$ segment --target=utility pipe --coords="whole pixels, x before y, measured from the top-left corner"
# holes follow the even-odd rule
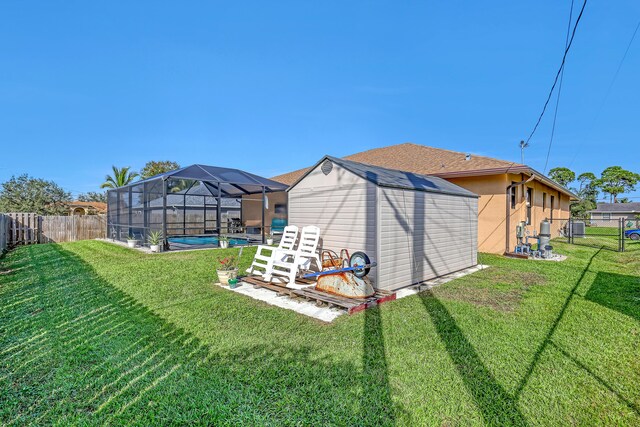
[[[530,182],[535,179],[535,174],[532,174],[528,179],[515,183],[510,184],[506,188],[506,239],[505,254],[508,254],[510,251],[510,222],[511,210],[510,203],[511,189],[520,185],[523,185]],[[530,203],[534,203],[531,200]]]

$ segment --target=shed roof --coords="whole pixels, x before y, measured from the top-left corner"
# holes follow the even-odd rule
[[[467,197],[477,198],[479,196],[470,191],[441,178],[392,169],[385,168],[334,157],[326,155],[319,162],[296,181],[290,188],[292,188],[314,169],[325,161],[328,160],[338,165],[360,177],[377,185],[377,186],[445,194]]]

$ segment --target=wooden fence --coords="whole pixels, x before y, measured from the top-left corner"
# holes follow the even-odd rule
[[[106,215],[48,216],[42,216],[31,213],[9,213],[2,215],[7,223],[7,233],[6,246],[12,246],[23,244],[52,243],[66,242],[106,237]]]
[[[61,242],[66,242],[82,240],[87,240],[106,237],[106,215],[76,215],[72,216],[43,216],[41,222],[41,232],[40,243]]]
[[[9,232],[9,245],[24,244],[34,244],[39,243],[40,221],[40,216],[34,213],[7,213],[10,219]]]
[[[9,244],[10,222],[10,218],[6,215],[0,213],[0,255],[8,249]]]

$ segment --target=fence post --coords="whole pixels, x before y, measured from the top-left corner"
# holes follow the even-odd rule
[[[619,229],[619,235],[621,252],[625,252],[625,220],[624,218],[620,218]]]
[[[569,242],[570,244],[574,244],[574,223],[573,218],[570,218],[569,221]]]
[[[622,227],[621,218],[618,218],[618,252],[622,252],[622,238],[621,240],[622,232]]]

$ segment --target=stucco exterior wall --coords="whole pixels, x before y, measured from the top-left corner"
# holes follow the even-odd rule
[[[479,195],[478,206],[478,248],[479,252],[496,253],[504,253],[506,246],[506,206],[507,200],[506,187],[513,182],[519,182],[525,180],[525,176],[518,174],[502,174],[498,175],[461,178],[448,178],[448,180]],[[527,227],[531,234],[539,231],[539,225],[542,220],[553,218],[552,227],[552,237],[558,237],[561,229],[569,217],[569,197],[539,181],[534,181],[517,187],[515,208],[510,210],[510,247],[512,251],[516,244],[516,228],[519,222],[526,220],[527,213],[525,196],[527,188],[533,188],[533,201],[531,211],[531,223]],[[554,196],[554,205],[552,210],[550,196]],[[546,203],[542,202],[546,197]]]
[[[503,253],[505,245],[505,220],[506,186],[508,185],[505,174],[481,177],[453,178],[447,180],[479,195],[478,204],[478,251],[482,252],[497,253]]]

